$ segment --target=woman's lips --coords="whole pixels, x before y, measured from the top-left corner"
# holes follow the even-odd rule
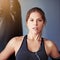
[[[38,28],[37,27],[33,27],[34,30],[38,30]]]

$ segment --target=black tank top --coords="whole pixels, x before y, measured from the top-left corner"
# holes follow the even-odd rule
[[[44,45],[44,41],[42,37],[41,45],[40,49],[36,52],[32,52],[28,50],[27,43],[27,35],[26,35],[23,40],[22,44],[16,55],[16,60],[48,60],[48,57],[45,51]]]

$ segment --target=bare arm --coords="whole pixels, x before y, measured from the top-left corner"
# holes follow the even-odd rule
[[[51,51],[50,56],[51,54],[51,57],[55,58],[59,58],[60,60],[60,54],[57,47],[53,42],[52,44]]]
[[[3,51],[1,52],[0,53],[0,60],[7,60],[7,59],[14,51],[14,38],[10,40]]]

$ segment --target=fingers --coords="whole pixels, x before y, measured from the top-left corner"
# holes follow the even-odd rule
[[[33,39],[35,40],[39,40],[40,39],[40,35],[38,35]]]

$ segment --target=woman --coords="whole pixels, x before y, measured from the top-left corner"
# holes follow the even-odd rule
[[[26,24],[28,28],[29,31],[27,35],[25,36],[20,36],[12,38],[9,42],[6,47],[0,54],[0,60],[6,60],[11,54],[15,52],[16,60],[48,60],[48,56],[49,56],[55,59],[59,59],[60,57],[60,53],[59,55],[58,50],[55,44],[51,41],[47,39],[41,37],[43,28],[45,26],[46,22],[45,13],[42,11],[43,10],[37,7],[35,7],[31,9],[27,12],[26,19]]]

